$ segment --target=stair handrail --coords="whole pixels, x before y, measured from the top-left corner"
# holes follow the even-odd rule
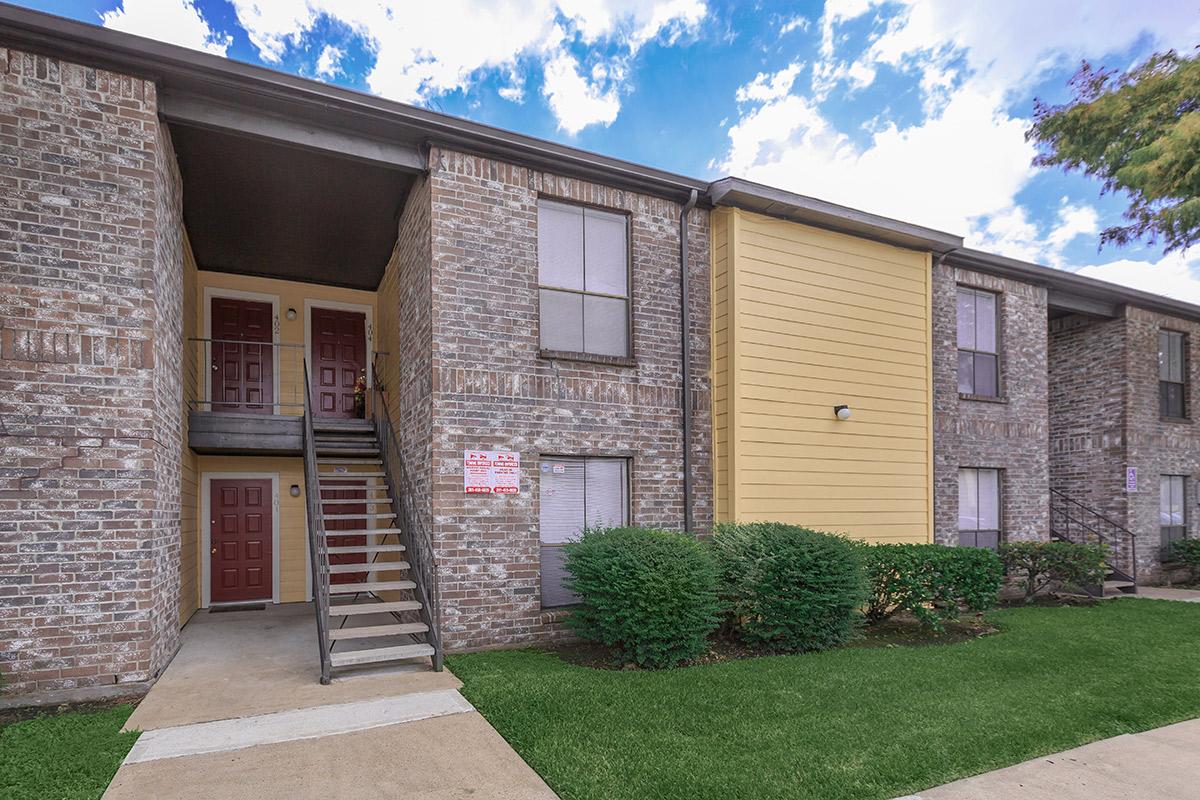
[[[1137,554],[1136,550],[1137,538],[1133,532],[1101,513],[1057,489],[1050,488],[1052,502],[1056,498],[1067,503],[1067,508],[1056,510],[1067,522],[1068,530],[1066,535],[1068,539],[1072,522],[1097,536],[1105,544],[1110,544],[1109,539],[1117,539],[1117,552],[1122,554],[1120,535],[1124,536],[1129,548],[1129,575],[1136,583],[1137,573]],[[1118,535],[1109,535],[1094,527],[1071,513],[1072,506],[1083,511],[1114,529]],[[1051,525],[1053,529],[1053,516],[1056,511],[1051,501]]]
[[[434,648],[432,660],[435,671],[441,671],[443,659],[441,629],[440,568],[430,532],[424,521],[413,506],[412,499],[415,493],[415,486],[404,460],[398,436],[388,410],[377,363],[373,363],[374,386],[371,413],[380,449],[384,479],[394,500],[400,537],[410,565],[410,573],[416,585],[415,593],[421,603],[420,616],[427,627],[426,642]]]
[[[315,609],[316,614],[321,673],[320,683],[328,685],[331,679],[331,652],[328,625],[330,604],[329,583],[329,562],[321,499],[313,416],[313,409],[307,360],[302,358],[304,386],[304,426],[303,431],[306,507],[308,520],[309,556]]]

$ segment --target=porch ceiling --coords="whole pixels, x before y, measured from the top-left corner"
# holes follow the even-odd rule
[[[183,183],[183,212],[193,252],[200,269],[255,275],[372,290],[378,286],[396,238],[399,213],[412,179],[412,173],[384,165],[223,131],[171,123],[171,131]]]

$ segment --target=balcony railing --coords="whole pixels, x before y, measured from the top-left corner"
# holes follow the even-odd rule
[[[298,416],[304,414],[305,394],[304,345],[298,344],[214,338],[191,338],[188,342],[193,349],[190,353],[192,363],[184,368],[191,379],[187,389],[189,408],[195,411],[222,413],[291,415]]]

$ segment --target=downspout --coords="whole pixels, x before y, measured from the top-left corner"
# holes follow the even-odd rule
[[[681,390],[682,404],[682,448],[684,531],[690,533],[693,527],[692,502],[692,482],[690,449],[692,420],[691,399],[690,295],[688,231],[688,215],[698,202],[698,191],[692,188],[689,198],[680,213],[681,318],[682,384]]]

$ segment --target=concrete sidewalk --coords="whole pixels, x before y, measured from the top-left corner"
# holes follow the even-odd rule
[[[1200,723],[1197,719],[1145,732],[1114,737],[1060,753],[940,786],[899,800],[1042,800],[1189,800],[1200,797],[1200,783],[1195,768],[1200,762]]]

